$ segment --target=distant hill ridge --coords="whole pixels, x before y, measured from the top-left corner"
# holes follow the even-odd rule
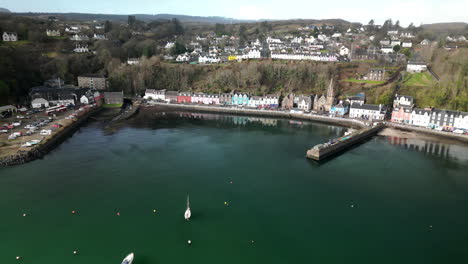
[[[0,13],[11,13],[11,11],[5,8],[0,8]]]
[[[176,18],[182,22],[197,23],[206,23],[210,24],[219,23],[227,24],[236,23],[254,23],[264,21],[278,22],[311,23],[351,23],[342,19],[325,19],[321,20],[317,19],[292,19],[284,20],[262,19],[253,20],[229,18],[218,16],[195,16],[176,14],[157,14],[153,15],[147,14],[130,14],[126,15],[106,14],[75,13],[40,13],[29,12],[25,13],[13,13],[17,15],[32,17],[40,17],[55,16],[61,19],[70,20],[100,20],[123,21],[127,21],[129,15],[134,15],[139,20],[147,22],[157,20],[166,20]]]

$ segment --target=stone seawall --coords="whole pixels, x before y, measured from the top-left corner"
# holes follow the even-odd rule
[[[91,111],[83,116],[75,122],[57,131],[49,138],[45,141],[34,147],[28,150],[20,151],[17,154],[4,157],[0,159],[0,167],[4,167],[23,164],[37,159],[41,158],[57,146],[76,131],[78,130],[80,126],[86,122],[91,116],[101,111],[103,109],[98,107],[98,109]]]
[[[342,138],[350,137],[344,140],[336,142],[336,143],[320,147],[315,146],[315,147],[307,151],[306,156],[311,159],[319,161],[330,157],[337,154],[342,151],[354,145],[359,143],[372,136],[376,134],[386,126],[380,123],[379,125],[372,127],[362,129],[353,133],[348,136],[340,137]]]
[[[186,111],[205,112],[209,112],[229,114],[253,116],[264,117],[273,117],[293,119],[301,120],[312,121],[328,124],[343,126],[348,127],[359,128],[366,127],[366,123],[362,121],[358,120],[344,118],[334,117],[312,114],[307,114],[291,113],[283,111],[263,110],[251,109],[237,108],[213,106],[197,105],[170,104],[164,103],[152,103],[152,107],[153,106],[170,109]],[[152,108],[147,106],[144,108]]]
[[[386,123],[387,128],[388,127],[397,129],[405,131],[411,131],[425,134],[434,136],[439,137],[455,140],[465,143],[468,143],[468,135],[458,134],[451,132],[437,131],[437,130],[421,127],[391,123],[390,122]]]

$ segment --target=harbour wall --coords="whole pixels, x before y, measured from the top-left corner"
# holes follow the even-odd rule
[[[36,146],[31,148],[32,149],[18,151],[16,154],[4,157],[0,159],[0,167],[4,167],[18,165],[26,163],[43,157],[70,136],[76,131],[92,116],[102,110],[102,108],[98,108],[93,110],[82,116],[76,121],[67,126],[60,128],[52,135]]]
[[[150,107],[146,106],[145,108],[150,108],[153,106],[163,108],[186,111],[205,112],[209,112],[229,114],[253,116],[264,117],[269,117],[284,118],[302,120],[318,122],[327,124],[338,125],[348,127],[358,128],[367,127],[366,122],[359,120],[336,117],[332,117],[320,115],[310,114],[291,113],[284,111],[261,110],[253,109],[236,108],[215,106],[197,105],[171,104],[163,103],[152,103]]]
[[[394,128],[400,130],[407,131],[411,131],[428,135],[445,138],[455,140],[462,142],[466,144],[468,143],[468,135],[458,134],[457,133],[440,131],[432,129],[421,127],[400,124],[387,122],[386,125],[387,127]]]
[[[315,147],[307,151],[306,156],[311,159],[319,161],[333,156],[346,149],[365,140],[366,139],[376,134],[386,126],[382,124],[381,124],[368,128],[364,128],[349,135],[349,138],[342,141],[339,141],[333,144],[328,145],[321,148]]]

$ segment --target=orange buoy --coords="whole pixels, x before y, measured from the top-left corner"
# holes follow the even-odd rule
[[[116,215],[119,216],[120,216],[120,212],[117,212]]]
[[[71,211],[72,214],[76,214],[76,211],[74,210]]]

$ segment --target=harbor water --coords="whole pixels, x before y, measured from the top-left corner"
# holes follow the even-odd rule
[[[19,166],[0,169],[0,263],[63,264],[91,264],[120,263],[129,252],[135,252],[134,264],[239,263],[319,263],[323,264],[354,263],[468,263],[468,147],[457,144],[384,136],[377,136],[323,163],[316,163],[305,158],[305,151],[315,145],[344,134],[347,128],[307,122],[240,116],[175,112],[154,114],[142,113],[117,128],[105,129],[107,123],[97,120],[88,123],[44,158]],[[183,219],[188,193],[192,215],[190,222]]]

